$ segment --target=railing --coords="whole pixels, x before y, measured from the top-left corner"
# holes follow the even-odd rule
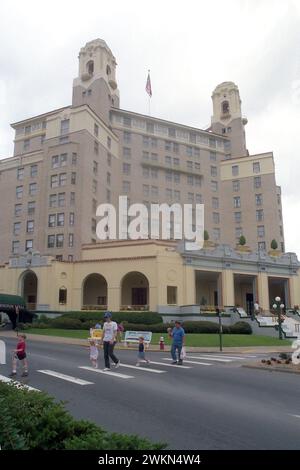
[[[30,311],[36,310],[36,303],[26,303],[26,309]]]
[[[127,306],[122,305],[120,308],[121,311],[147,311],[149,310],[149,306],[147,305],[125,305]]]
[[[81,310],[99,310],[97,311],[102,310],[107,310],[107,305],[83,305],[81,308]]]

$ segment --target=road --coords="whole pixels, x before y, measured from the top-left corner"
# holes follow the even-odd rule
[[[190,353],[184,368],[170,365],[169,353],[151,351],[148,356],[152,363],[144,368],[135,368],[136,356],[135,351],[116,351],[123,365],[109,374],[81,367],[90,367],[88,350],[84,347],[33,341],[28,344],[28,354],[30,365],[30,375],[25,380],[28,385],[47,392],[58,399],[67,401],[67,407],[75,418],[89,419],[111,431],[145,436],[153,441],[167,442],[170,449],[190,450],[221,449],[300,449],[300,375],[276,372],[269,372],[241,367],[246,362],[259,360],[258,356],[217,353],[210,354]],[[10,365],[0,365],[0,376],[7,377],[10,372]],[[16,342],[11,339],[6,339],[8,358]],[[102,354],[100,350],[100,366],[103,367]]]

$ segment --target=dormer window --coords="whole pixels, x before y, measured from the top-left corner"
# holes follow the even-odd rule
[[[111,74],[111,69],[109,65],[107,65],[106,70],[107,75],[110,76]]]
[[[94,71],[94,62],[91,60],[87,63],[86,68],[87,66],[87,71],[89,75],[93,75]]]
[[[222,104],[222,114],[228,114],[229,112],[229,102],[227,101],[223,101]]]

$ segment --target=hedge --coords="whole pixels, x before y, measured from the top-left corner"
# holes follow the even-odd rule
[[[125,312],[113,312],[113,320],[119,323],[122,321],[126,321],[132,323],[154,324],[162,322],[162,316],[154,312],[131,312],[127,311]],[[103,321],[104,316],[103,312],[87,311],[82,311],[78,312],[71,312],[64,314],[58,318],[68,318],[77,319],[83,322],[90,320],[95,322],[99,321]]]
[[[112,450],[160,450],[166,448],[166,443],[153,443],[136,435],[126,435],[108,432],[95,424],[82,420],[75,420],[66,410],[63,403],[54,402],[54,398],[43,392],[29,391],[23,388],[17,388],[12,384],[0,383],[0,407],[1,411],[0,444],[2,450]]]

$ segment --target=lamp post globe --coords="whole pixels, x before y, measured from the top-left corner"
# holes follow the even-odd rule
[[[275,299],[275,301],[279,303],[281,300],[281,299],[278,295]]]
[[[284,309],[285,305],[283,304],[281,304],[280,307],[282,309]]]
[[[277,304],[273,304],[273,306],[272,306],[275,311],[277,307]]]

